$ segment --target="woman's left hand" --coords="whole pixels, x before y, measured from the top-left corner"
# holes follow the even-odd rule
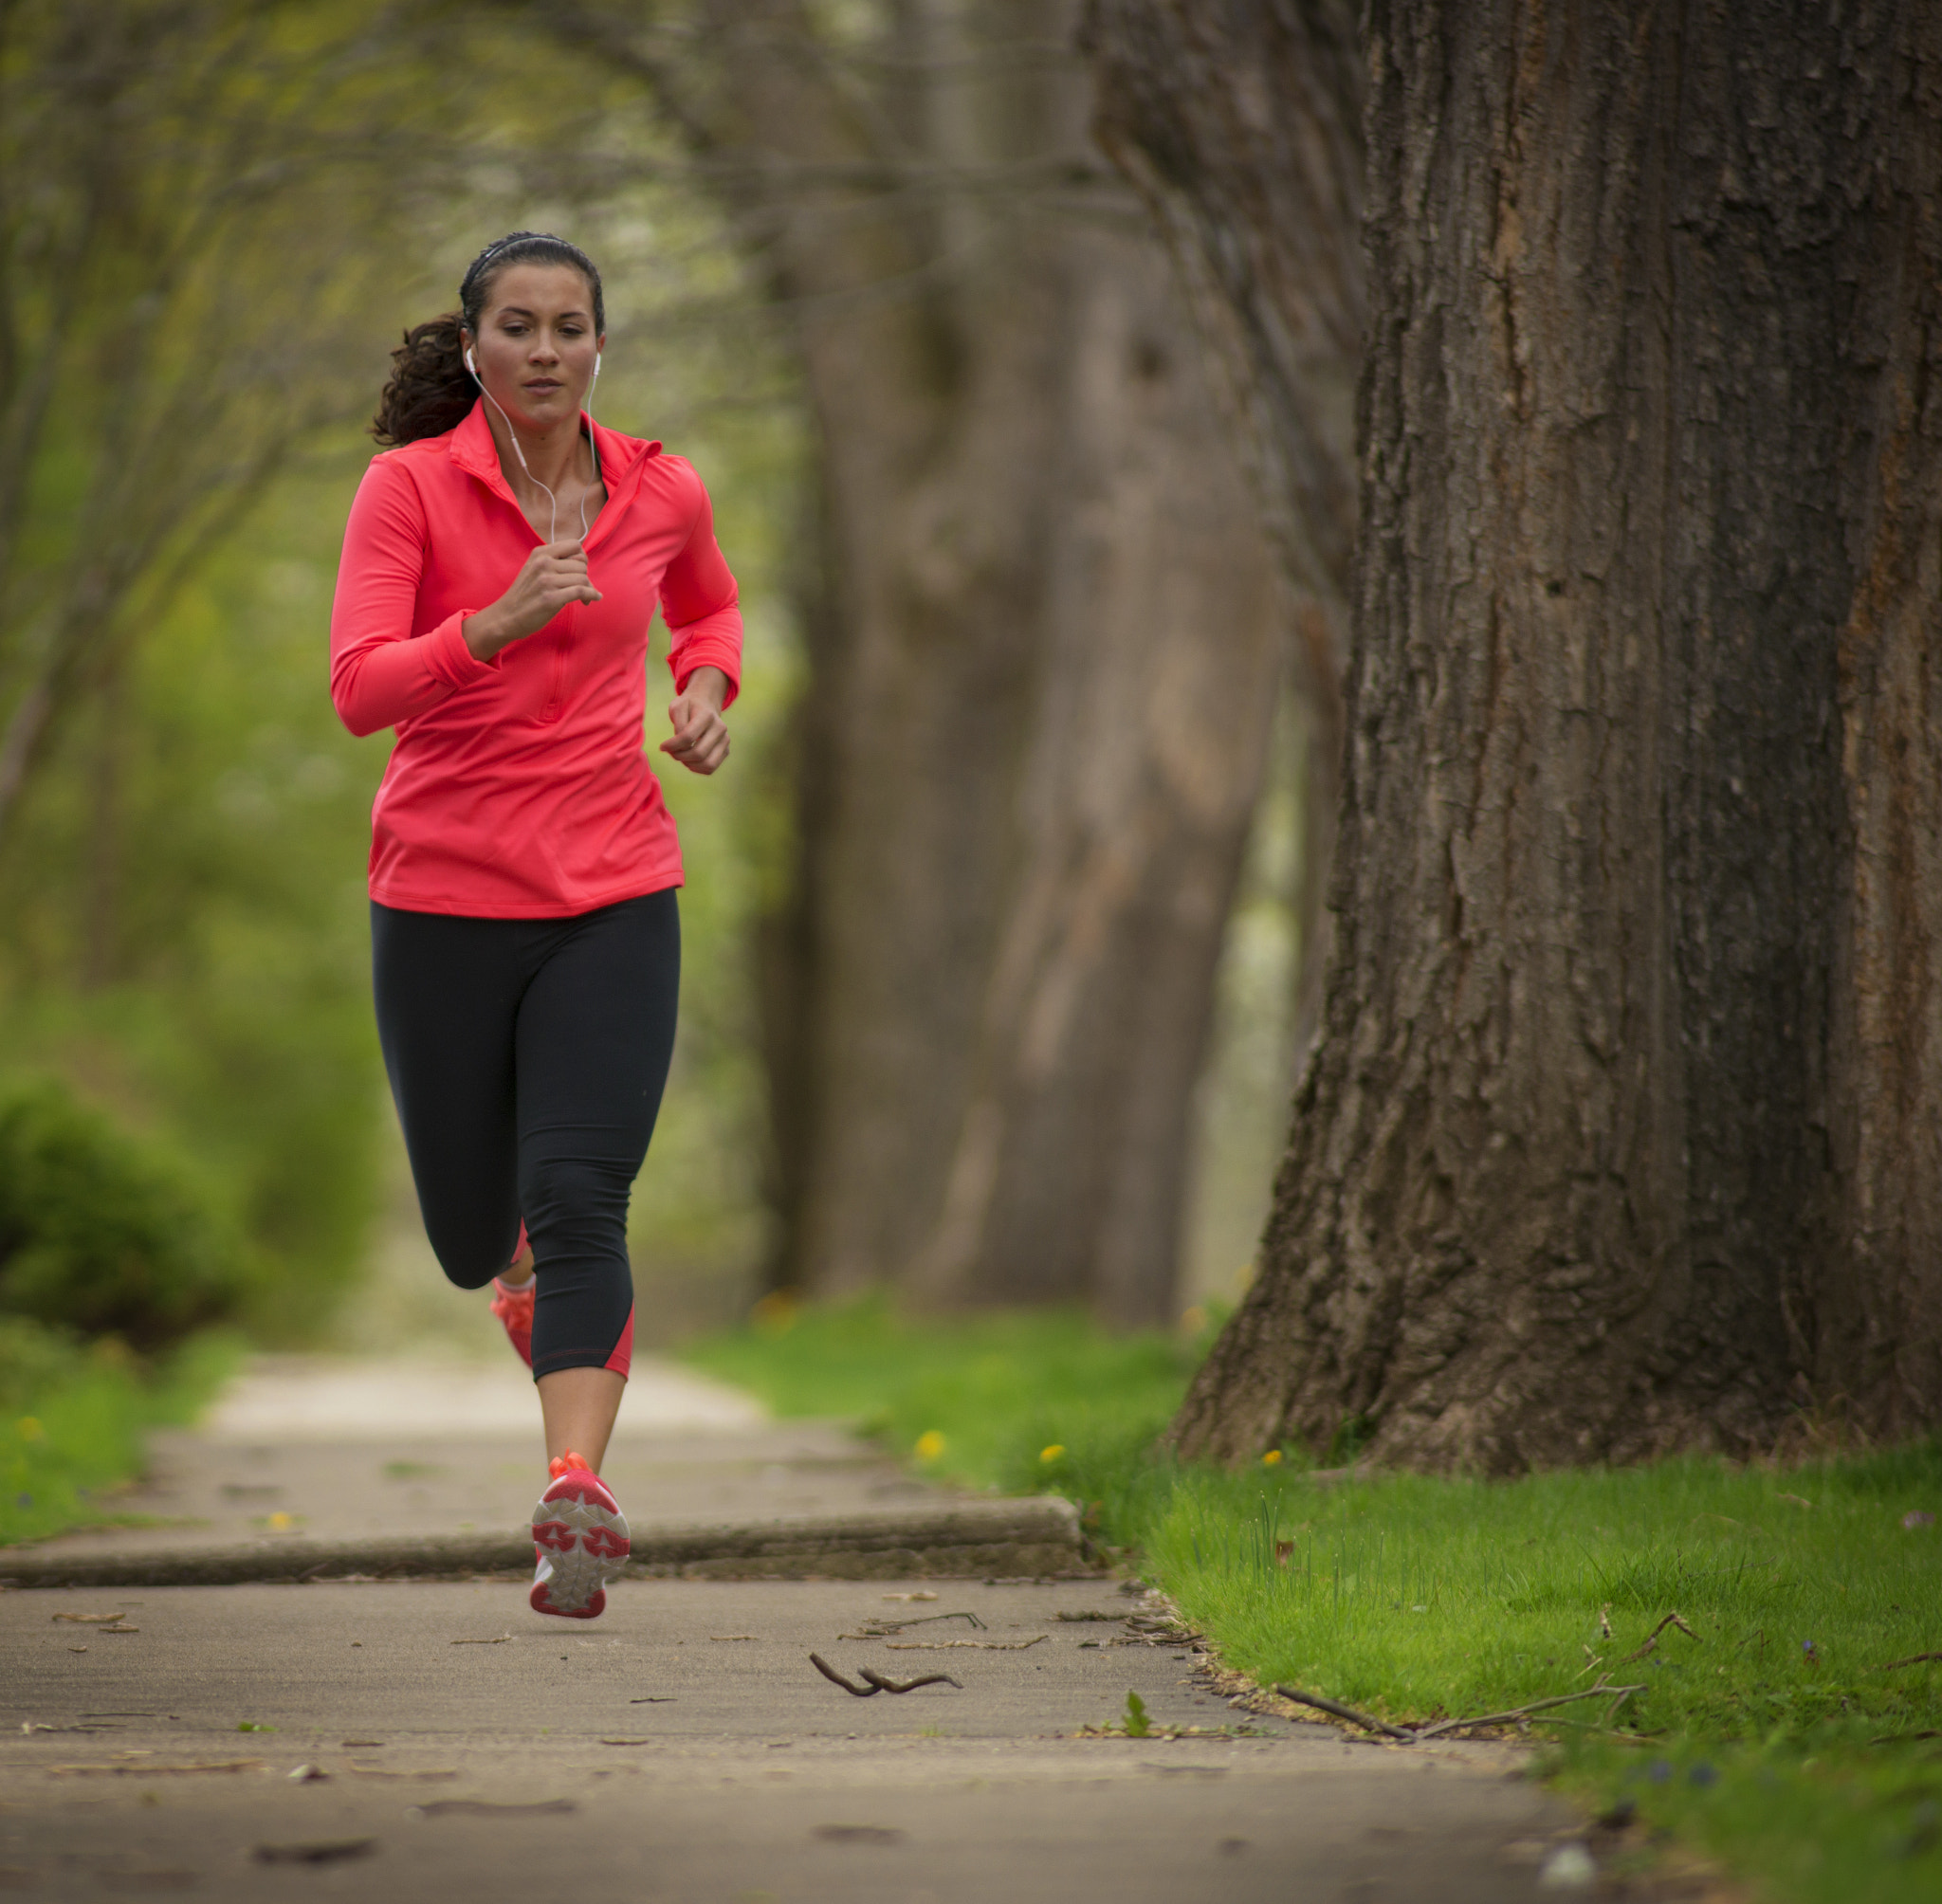
[[[729,753],[729,735],[721,712],[728,686],[726,674],[713,667],[697,668],[686,688],[669,707],[674,731],[671,738],[660,743],[660,749],[695,774],[711,775],[723,764]]]

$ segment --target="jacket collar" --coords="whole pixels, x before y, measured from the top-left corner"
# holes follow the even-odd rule
[[[517,508],[518,503],[504,476],[482,396],[451,433],[449,452],[452,465],[483,481],[491,490]],[[641,441],[607,428],[581,412],[583,428],[591,428],[609,501],[600,517],[603,522],[621,491],[662,449],[660,441]]]

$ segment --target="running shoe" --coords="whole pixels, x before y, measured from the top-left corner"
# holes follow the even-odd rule
[[[604,1584],[623,1571],[630,1553],[629,1527],[613,1495],[581,1456],[570,1451],[549,1463],[553,1479],[532,1513],[536,1573],[529,1604],[540,1613],[578,1619],[597,1619],[606,1606]]]
[[[523,1284],[510,1288],[495,1275],[492,1286],[494,1292],[489,1305],[491,1312],[500,1319],[515,1350],[530,1369],[532,1363],[532,1337],[537,1277],[531,1273]],[[528,1247],[526,1233],[522,1224],[512,1261],[516,1263]]]
[[[509,1289],[495,1276],[492,1286],[494,1292],[489,1305],[492,1313],[500,1319],[514,1348],[528,1367],[532,1364],[532,1338],[537,1277],[531,1278],[523,1285]]]

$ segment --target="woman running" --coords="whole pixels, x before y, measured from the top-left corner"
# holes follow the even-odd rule
[[[530,1603],[540,1612],[591,1620],[630,1551],[626,1519],[598,1475],[630,1366],[634,1308],[625,1234],[631,1189],[650,1144],[674,1041],[679,972],[677,834],[642,748],[648,625],[658,600],[670,634],[672,735],[660,748],[693,773],[713,774],[729,753],[723,713],[738,690],[741,634],[736,583],[715,542],[708,495],[687,462],[595,423],[586,411],[605,339],[601,278],[590,259],[560,238],[522,231],[486,247],[464,275],[458,311],[408,332],[372,429],[380,445],[350,510],[332,620],[330,678],[336,709],[354,734],[397,730],[375,807],[370,875],[375,995],[380,1041],[430,1241],[449,1281],[469,1291],[495,1283],[491,1306],[538,1382],[551,1477],[532,1516],[537,1565]]]

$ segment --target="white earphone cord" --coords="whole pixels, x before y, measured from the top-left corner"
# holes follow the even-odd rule
[[[468,347],[465,354],[466,366],[479,384],[481,394],[499,412],[505,423],[522,470],[528,480],[548,495],[550,510],[548,543],[557,540],[558,502],[554,490],[535,476],[530,468],[518,437],[517,429],[502,406],[492,397],[477,369],[473,351]],[[600,370],[600,354],[596,352],[595,371],[588,391],[587,413],[590,426],[592,422],[591,398]],[[587,491],[583,488],[579,502],[580,531],[582,540],[589,531],[584,508]],[[598,450],[590,427],[589,442],[597,482],[599,474]]]

